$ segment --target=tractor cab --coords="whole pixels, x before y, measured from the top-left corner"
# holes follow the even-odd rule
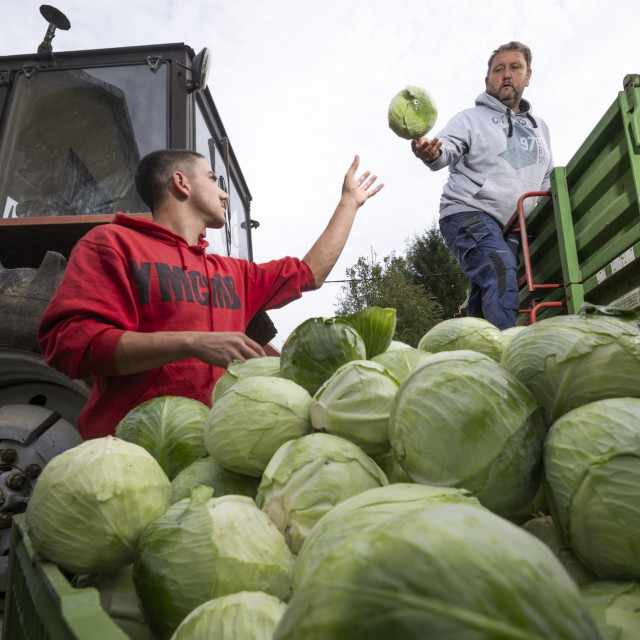
[[[251,197],[206,82],[211,57],[207,48],[196,55],[193,49],[182,43],[54,53],[52,43],[56,30],[71,27],[64,14],[44,4],[40,11],[50,23],[44,40],[33,54],[0,57],[0,261],[5,268],[38,267],[47,251],[55,251],[67,257],[76,240],[94,225],[107,223],[116,212],[149,216],[147,208],[135,191],[134,174],[139,159],[152,150],[163,148],[188,148],[202,153],[220,177],[224,189],[230,194],[225,229],[209,231],[207,238],[215,253],[252,260],[251,229],[258,224],[250,219],[249,208]]]

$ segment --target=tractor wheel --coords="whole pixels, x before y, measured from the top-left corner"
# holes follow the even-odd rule
[[[91,382],[72,380],[47,366],[42,358],[37,339],[40,320],[49,301],[62,278],[67,261],[60,253],[48,252],[39,268],[23,268],[7,269],[0,265],[0,407],[6,404],[30,404],[48,408],[75,425],[80,411],[85,403],[91,388]]]
[[[67,261],[60,253],[48,252],[39,268],[23,268],[7,269],[0,264],[0,349],[14,349],[40,353],[37,340],[39,321],[50,299],[63,276]]]
[[[64,272],[66,261],[60,254],[48,252],[39,268],[25,268],[7,269],[0,264],[0,592],[6,592],[6,585],[12,516],[25,511],[32,490],[43,467],[56,455],[82,442],[76,427],[77,416],[88,398],[92,383],[87,380],[72,380],[47,365],[42,358],[37,341],[38,328],[41,317]]]

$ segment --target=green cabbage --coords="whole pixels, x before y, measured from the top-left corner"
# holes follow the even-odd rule
[[[524,386],[489,357],[473,351],[447,351],[430,356],[410,374],[398,391],[391,411],[389,437],[396,458],[414,482],[466,488],[486,506],[500,515],[508,515],[523,507],[532,500],[539,486],[542,446],[546,431],[541,413],[532,396]]]
[[[627,579],[640,579],[640,427],[640,398],[612,398],[584,405],[567,413],[553,424],[546,439],[544,449],[545,478],[551,514],[566,544],[572,547],[579,559],[602,578]]]
[[[404,342],[392,340],[387,349],[387,352],[398,350],[402,349],[413,348],[412,346]]]
[[[421,363],[431,354],[423,350],[408,347],[403,349],[393,350],[389,350],[372,358],[372,361],[377,363],[388,369],[397,380],[402,383],[413,369]]]
[[[478,501],[462,489],[403,483],[398,483],[366,490],[341,502],[328,512],[314,527],[299,552],[294,568],[293,584],[295,593],[309,577],[313,577],[314,573],[328,555],[342,546],[349,538],[374,529],[393,527],[395,523],[403,518],[405,514],[434,502],[462,502],[479,505]]]
[[[410,483],[411,479],[406,472],[401,466],[395,456],[394,452],[390,449],[382,454],[371,456],[374,461],[381,469],[387,478],[389,483]]]
[[[115,432],[117,437],[141,446],[154,456],[169,478],[173,479],[176,474],[194,461],[207,455],[203,438],[204,425],[209,409],[205,404],[192,399],[176,396],[164,396],[151,399],[133,408],[117,426]]]
[[[603,640],[637,640],[640,627],[640,585],[634,582],[610,581],[596,581],[580,587],[581,593],[600,630]]]
[[[502,330],[503,344],[503,352],[512,339],[523,330],[525,329],[525,326],[521,325],[520,326],[516,326],[505,329]]]
[[[393,132],[404,139],[417,139],[423,136],[433,128],[438,115],[436,106],[432,98],[427,91],[415,86],[408,86],[394,96],[388,108],[388,123]]]
[[[595,624],[576,586],[557,559],[545,545],[519,527],[478,506],[439,502],[421,505],[380,526],[354,533],[326,555],[295,592],[274,634],[274,640],[365,640],[395,638],[406,640],[423,640],[427,638],[464,640],[495,639],[549,640],[600,640]]]
[[[152,629],[161,639],[169,638],[185,617],[198,606],[212,599],[242,591],[264,591],[284,601],[290,597],[294,559],[282,535],[264,513],[257,508],[253,500],[243,496],[227,496],[211,499],[211,488],[199,487],[192,494],[191,498],[174,503],[163,516],[148,526],[140,538],[134,562],[134,580],[142,605]]]
[[[549,425],[555,420],[572,409],[593,401],[614,397],[640,397],[640,327],[636,321],[614,316],[579,314],[545,319],[526,327],[511,340],[504,351],[501,364],[528,387],[545,413],[545,419]]]
[[[311,424],[316,430],[342,437],[358,445],[366,453],[370,455],[383,453],[390,448],[388,432],[391,406],[400,384],[387,369],[376,363],[365,360],[354,360],[340,367],[322,386],[313,397],[310,409]]]
[[[391,343],[395,331],[396,323],[396,310],[392,308],[382,308],[373,306],[346,316],[337,317],[336,319],[347,323],[357,330],[365,345],[366,351],[366,359],[370,359],[375,356],[386,351]]]
[[[46,466],[39,477],[26,509],[26,529],[36,552],[42,557],[73,573],[109,573],[131,563],[138,539],[145,527],[162,515],[170,504],[171,484],[155,459],[143,447],[109,436],[87,441],[54,457]]]
[[[266,357],[254,358],[244,361],[235,360],[229,364],[224,374],[219,378],[214,387],[212,394],[212,404],[226,391],[239,380],[253,375],[280,377],[280,358],[273,356],[264,356]]]
[[[366,347],[358,331],[347,323],[337,318],[326,319],[320,318],[310,318],[298,326],[287,338],[282,348],[280,359],[282,377],[296,382],[313,395],[328,378],[342,365],[352,360],[366,359]]]
[[[283,534],[292,551],[296,553],[318,520],[337,503],[356,494],[371,488],[387,484],[386,477],[376,464],[355,445],[341,438],[327,434],[315,433],[285,443],[276,453],[265,470],[256,498],[257,505],[265,511]]]
[[[189,614],[177,629],[171,640],[272,640],[274,631],[286,607],[285,603],[273,596],[262,592],[251,592],[243,591],[214,599],[202,604]]]
[[[504,341],[503,333],[493,325],[484,319],[472,317],[448,319],[439,323],[426,333],[418,344],[418,349],[434,353],[443,351],[460,350],[472,350],[486,355],[499,362],[502,354]]]
[[[276,377],[252,376],[238,381],[217,401],[206,419],[204,435],[205,446],[211,457],[225,469],[250,476],[260,477],[274,453],[284,442],[304,435],[311,430],[309,415],[311,397],[305,389],[291,380]]]
[[[178,474],[172,481],[172,503],[190,497],[192,491],[198,484],[213,488],[215,497],[220,497],[226,495],[243,495],[251,498],[255,498],[260,479],[229,471],[220,466],[213,458],[208,456],[194,462]]]

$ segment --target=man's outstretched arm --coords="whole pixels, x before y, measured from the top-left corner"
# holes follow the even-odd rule
[[[380,191],[384,187],[382,183],[375,184],[378,176],[370,175],[369,171],[364,172],[358,179],[356,175],[360,158],[356,155],[345,177],[340,201],[326,228],[302,260],[310,267],[313,274],[317,289],[322,285],[341,254],[351,230],[357,210],[371,197]]]

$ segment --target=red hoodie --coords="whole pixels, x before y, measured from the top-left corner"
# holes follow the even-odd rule
[[[316,288],[309,265],[293,257],[261,264],[205,253],[206,241],[202,237],[197,246],[189,246],[185,240],[168,229],[150,221],[117,214],[111,224],[94,228],[81,239],[72,251],[64,276],[44,314],[40,326],[39,340],[46,362],[71,378],[93,377],[94,388],[78,419],[78,429],[85,439],[113,435],[116,426],[129,410],[150,398],[166,395],[178,395],[192,398],[209,405],[212,387],[224,370],[191,358],[133,375],[118,376],[115,361],[116,346],[124,331],[148,332],[161,331],[243,331],[256,312],[280,307],[301,296],[301,292]]]

